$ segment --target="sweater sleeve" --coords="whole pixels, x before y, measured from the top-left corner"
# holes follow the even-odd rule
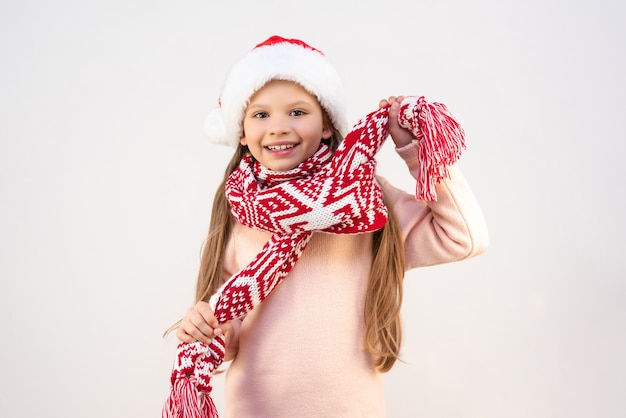
[[[403,234],[406,257],[406,270],[461,260],[481,254],[488,248],[488,230],[481,210],[468,184],[457,166],[449,167],[450,178],[437,185],[437,202],[423,202],[416,199],[415,194],[410,194],[391,185],[386,179],[379,177],[380,184],[397,217]],[[416,178],[419,167],[417,152],[418,143],[414,142],[396,150],[399,155],[406,163],[412,176]]]

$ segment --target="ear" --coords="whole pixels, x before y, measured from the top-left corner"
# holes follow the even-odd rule
[[[322,139],[329,139],[332,137],[333,133],[334,132],[330,129],[326,128],[322,131]]]
[[[242,146],[247,146],[247,141],[246,137],[241,137],[239,141]]]

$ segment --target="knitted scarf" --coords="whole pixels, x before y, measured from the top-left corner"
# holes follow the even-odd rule
[[[383,202],[382,192],[375,180],[376,154],[387,137],[388,108],[382,108],[369,114],[358,122],[333,154],[326,145],[321,145],[316,153],[293,170],[282,172],[272,171],[260,165],[249,156],[244,157],[239,166],[227,180],[225,189],[234,219],[246,226],[270,232],[272,236],[252,262],[228,280],[209,300],[217,320],[222,323],[244,316],[262,302],[289,273],[303,252],[314,231],[345,234],[370,232],[382,228],[387,221],[387,209]],[[435,184],[447,176],[446,166],[455,162],[464,146],[463,131],[444,106],[437,103],[428,103],[422,98],[406,98],[401,105],[400,124],[410,130],[420,142],[419,157],[422,165],[418,179],[418,198],[436,200]],[[213,373],[222,363],[225,355],[225,337],[221,335],[214,338],[209,346],[199,342],[179,344],[176,362],[171,375],[172,390],[163,408],[162,418],[217,418],[218,414],[210,395],[211,389],[210,380]]]

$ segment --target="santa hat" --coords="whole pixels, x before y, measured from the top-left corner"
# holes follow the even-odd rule
[[[285,80],[297,83],[317,98],[321,106],[328,114],[335,128],[344,136],[347,132],[347,117],[344,102],[342,82],[335,70],[322,52],[297,39],[286,39],[279,36],[273,36],[259,44],[234,65],[227,76],[220,95],[219,106],[210,111],[205,121],[204,132],[213,143],[237,147],[242,134],[242,122],[244,113],[252,95],[271,80]]]

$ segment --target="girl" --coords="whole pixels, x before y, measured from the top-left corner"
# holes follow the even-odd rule
[[[290,211],[298,202],[278,201],[265,214],[232,190],[251,176],[242,176],[242,167],[250,167],[255,188],[266,189],[304,170],[323,170],[347,150],[340,147],[346,133],[346,116],[343,104],[341,81],[322,53],[301,41],[273,37],[254,48],[235,65],[227,77],[220,98],[220,106],[210,113],[204,130],[212,141],[237,147],[214,198],[211,222],[201,261],[196,290],[196,303],[178,324],[176,335],[184,344],[199,342],[209,345],[221,337],[225,342],[224,360],[231,360],[226,376],[226,415],[230,417],[384,417],[386,412],[380,374],[391,369],[400,354],[401,340],[400,312],[404,271],[418,267],[460,260],[480,254],[487,248],[487,230],[479,207],[457,167],[449,166],[449,176],[436,186],[437,201],[426,202],[395,188],[383,178],[344,183],[345,190],[366,185],[368,200],[375,201],[380,189],[385,201],[366,209],[364,217],[350,220],[348,229],[317,228],[307,237],[299,253],[278,263],[284,279],[267,298],[236,320],[217,319],[215,295],[228,278],[245,270],[274,235],[266,228],[239,221],[253,211],[254,219],[274,216],[281,221],[294,219]],[[419,139],[398,123],[403,97],[391,97],[380,101],[379,108],[388,110],[387,129],[410,173],[416,178],[420,169],[418,155]],[[363,233],[353,233],[356,225],[366,225]],[[317,208],[317,196],[305,195]]]

